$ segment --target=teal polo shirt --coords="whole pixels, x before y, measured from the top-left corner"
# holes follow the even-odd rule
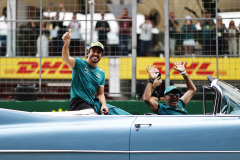
[[[163,104],[158,102],[159,106],[158,114],[161,115],[186,115],[188,114],[186,110],[185,109],[185,105],[183,101],[181,100],[183,99],[179,99],[178,103],[178,107],[172,107],[166,104]]]
[[[181,29],[182,30],[182,34],[183,40],[194,39],[194,32],[196,29],[195,25],[192,24],[188,26],[184,24]]]
[[[215,31],[212,31],[211,21],[210,23],[210,21],[206,21],[203,23],[202,30],[203,38],[206,39],[208,39],[213,38],[212,33],[213,32]]]
[[[99,86],[104,87],[105,83],[105,75],[104,71],[99,68],[98,66],[96,67],[91,66],[87,61],[80,58],[75,58],[75,65],[73,69],[72,68],[72,73],[71,92],[71,100],[75,98],[80,98],[87,102],[89,104],[94,105],[94,100],[95,96],[94,96]]]

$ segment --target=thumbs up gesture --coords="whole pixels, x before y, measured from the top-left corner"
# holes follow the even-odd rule
[[[65,33],[62,37],[62,38],[65,42],[70,43],[71,37],[71,29],[69,29],[69,31]]]

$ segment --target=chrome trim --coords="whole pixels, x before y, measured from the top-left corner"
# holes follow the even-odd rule
[[[222,89],[218,86],[217,81],[218,83],[218,79],[214,79],[211,84],[211,87],[213,87],[213,86],[217,88],[222,95]]]
[[[221,115],[221,110],[222,98],[222,94],[223,94],[222,90],[217,83],[218,83],[219,80],[218,79],[214,79],[211,84],[211,87],[215,90],[216,96],[215,94],[214,107],[213,114],[218,116]]]
[[[0,150],[0,154],[3,153],[121,153],[125,154],[140,153],[240,153],[240,151],[118,151],[100,150]]]

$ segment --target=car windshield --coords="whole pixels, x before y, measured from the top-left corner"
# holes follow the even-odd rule
[[[220,81],[218,81],[218,84],[222,90],[223,94],[223,98],[222,103],[221,110],[223,114],[240,114],[240,91],[236,88],[224,82]]]

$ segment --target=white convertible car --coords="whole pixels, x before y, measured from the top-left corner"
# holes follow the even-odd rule
[[[67,160],[94,160],[161,160],[225,160],[239,160],[240,156],[240,94],[239,90],[224,82],[209,76],[210,86],[204,86],[204,94],[209,93],[213,94],[213,102],[211,108],[211,113],[206,113],[203,115],[183,115],[179,116],[171,115],[119,115],[115,116],[111,115],[83,115],[68,113],[58,116],[39,113],[34,113],[3,109],[0,109],[0,159],[5,160]],[[210,106],[203,106],[205,108]]]

